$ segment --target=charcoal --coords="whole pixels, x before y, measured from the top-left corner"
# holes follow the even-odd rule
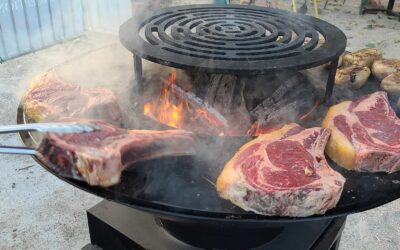
[[[259,124],[267,125],[270,124],[282,124],[294,122],[298,122],[300,117],[301,117],[312,109],[321,97],[321,92],[315,85],[311,84],[308,78],[300,73],[284,82],[266,99],[250,112],[251,118]]]
[[[210,76],[210,86],[205,99],[208,103],[221,112],[228,121],[229,125],[229,129],[228,134],[233,135],[242,134],[251,125],[250,118],[246,105],[245,99],[243,94],[246,83],[240,77],[233,75],[227,75],[215,74]]]

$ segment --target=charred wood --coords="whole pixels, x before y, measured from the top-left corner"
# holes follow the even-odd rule
[[[185,117],[190,127],[197,131],[201,132],[201,131],[210,133],[214,134],[218,134],[222,131],[223,132],[227,131],[228,127],[228,123],[224,116],[211,106],[193,93],[189,91],[184,90],[176,84],[165,83],[169,91],[177,101],[182,100],[186,104],[186,108],[193,112],[194,116],[189,117]]]
[[[279,86],[281,86],[283,82],[294,76],[294,72],[286,72],[283,74],[261,75],[251,76],[242,76],[241,79],[246,82],[246,85],[244,93],[244,97],[246,101],[246,106],[249,111],[253,110],[254,108],[272,95]]]
[[[246,104],[244,93],[246,82],[240,77],[235,75],[213,74],[209,77],[210,80],[207,88],[208,90],[204,100],[216,109],[227,119],[229,126],[229,130],[226,134],[235,135],[243,134],[248,129],[251,124],[250,116]]]
[[[315,109],[315,106],[318,102],[322,94],[319,88],[318,88],[311,83],[307,77],[300,73],[299,73],[281,84],[271,95],[250,112],[250,114],[253,120],[260,125],[268,126],[280,124],[284,124],[294,122],[301,122],[299,118],[305,118],[304,114],[309,114],[311,109]]]

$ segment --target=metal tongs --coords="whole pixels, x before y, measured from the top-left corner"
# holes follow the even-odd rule
[[[37,123],[16,125],[4,126],[0,126],[0,134],[16,133],[23,132],[40,132],[45,133],[47,132],[64,134],[69,133],[82,133],[93,132],[100,129],[97,125],[86,123],[80,123],[70,122],[68,123]],[[7,154],[30,155],[36,155],[36,149],[32,148],[24,147],[0,146],[0,154]]]

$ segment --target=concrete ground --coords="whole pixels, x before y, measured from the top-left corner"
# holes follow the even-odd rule
[[[89,238],[86,220],[85,210],[96,204],[100,199],[66,184],[49,174],[39,166],[29,157],[20,156],[0,155],[1,168],[0,179],[0,249],[80,249],[89,242]],[[40,73],[68,59],[94,48],[117,42],[115,38],[106,36],[99,40],[98,34],[89,36],[13,60],[0,65],[0,125],[15,124],[18,104],[29,80],[34,75]],[[344,30],[349,39],[348,50],[354,50],[366,47],[376,47],[381,49],[386,57],[400,58],[400,22],[383,14],[358,16],[358,1],[349,1],[343,6],[332,0],[328,6],[327,10],[321,10],[321,18],[328,20]],[[400,200],[373,210],[358,214],[349,216],[346,228],[343,235],[340,249],[400,249]],[[1,135],[0,140],[0,145],[20,145],[19,138],[15,135]],[[182,3],[189,1],[178,1]]]

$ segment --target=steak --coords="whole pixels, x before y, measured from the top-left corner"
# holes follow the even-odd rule
[[[82,88],[75,84],[63,81],[56,73],[50,72],[33,80],[27,92],[24,97],[24,111],[28,118],[36,122],[41,122],[56,121],[62,118],[70,117],[75,118],[82,118],[103,120],[118,125],[121,123],[122,117],[120,108],[117,102],[117,99],[113,92],[107,89],[99,88]]]
[[[122,129],[101,121],[92,121],[80,120],[83,122],[99,125],[100,130],[88,133],[74,134],[65,134],[47,133],[37,150],[44,160],[50,162],[54,171],[60,175],[80,180],[85,180],[89,185],[110,186],[119,183],[122,171],[127,167],[137,162],[168,156],[176,156],[191,155],[195,153],[195,141],[192,133],[180,130],[153,131],[143,130],[128,130]]]
[[[285,125],[282,129],[261,136],[243,146],[226,165],[217,181],[217,191],[221,197],[230,201],[245,210],[265,215],[278,216],[304,217],[316,214],[323,214],[329,209],[335,207],[341,195],[345,180],[339,173],[330,168],[324,156],[324,149],[330,134],[330,129],[316,128],[305,129],[296,124]]]
[[[323,127],[332,129],[332,135],[328,143],[326,150],[329,157],[341,166],[351,170],[374,172],[387,172],[391,173],[400,170],[400,121],[391,107],[386,92],[377,92],[370,95],[362,97],[353,101],[349,101],[343,102],[330,108],[323,122]]]

